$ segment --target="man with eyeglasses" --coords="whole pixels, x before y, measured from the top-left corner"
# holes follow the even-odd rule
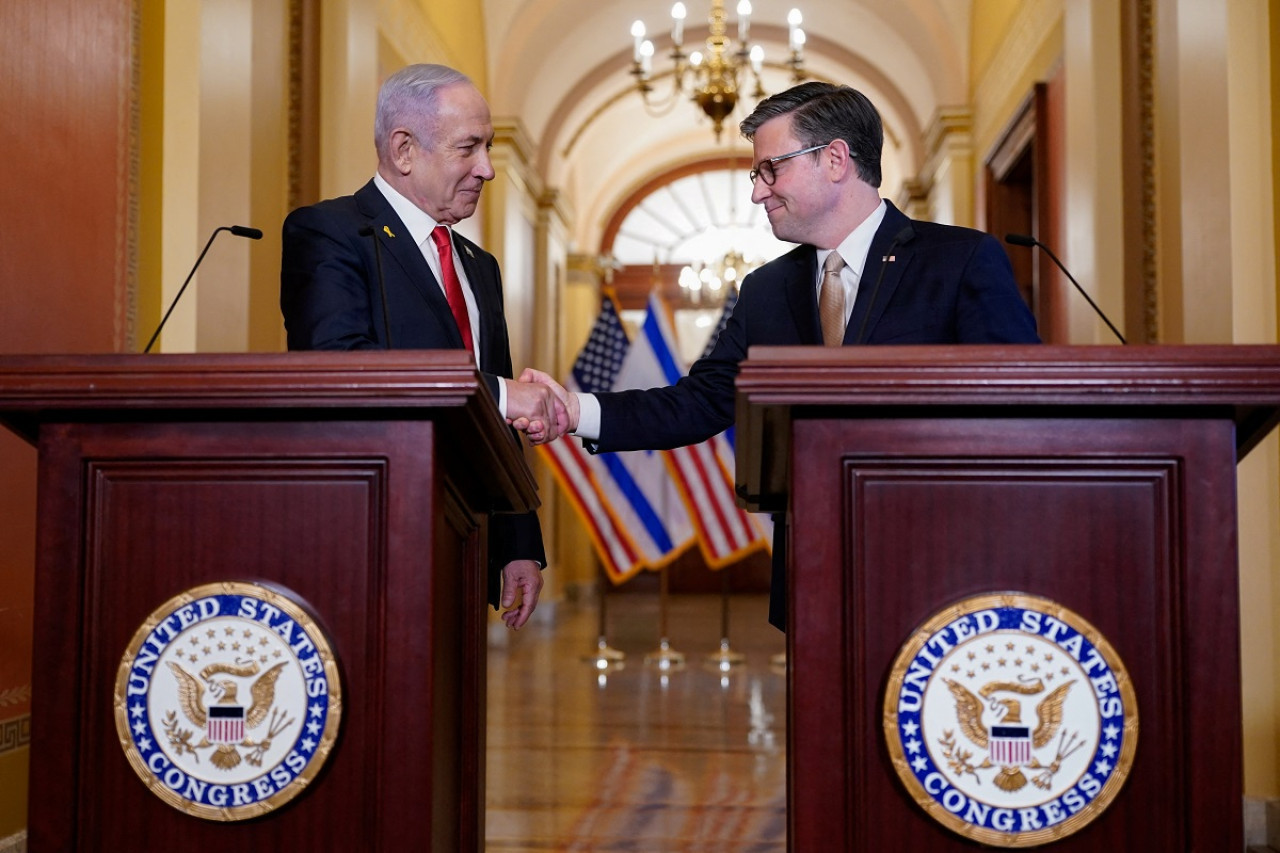
[[[671,448],[701,442],[733,425],[735,410],[735,378],[750,346],[892,344],[1039,343],[1034,318],[1018,291],[1004,248],[991,236],[975,230],[911,220],[878,194],[883,131],[879,113],[865,96],[850,87],[810,81],[763,100],[739,128],[753,144],[752,202],[763,205],[775,237],[801,245],[748,275],[741,284],[739,299],[712,352],[692,365],[688,375],[673,386],[595,395],[570,395],[543,372],[527,370],[520,379],[548,384],[565,403],[569,430],[581,437],[591,452]],[[785,630],[784,523],[776,518],[770,622]]]

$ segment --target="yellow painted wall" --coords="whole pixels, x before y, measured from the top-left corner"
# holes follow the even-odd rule
[[[25,829],[27,825],[27,781],[29,773],[29,746],[24,746],[0,754],[0,785],[6,792],[4,796],[0,796],[0,841]]]
[[[429,26],[449,49],[451,61],[447,63],[468,75],[482,92],[487,92],[487,53],[484,37],[484,25],[482,4],[475,2],[458,2],[442,3],[429,0],[417,0]]]
[[[1005,40],[1022,0],[973,0],[971,11],[970,56],[970,80],[977,80],[983,76]]]
[[[138,324],[136,349],[144,346],[163,315],[162,294],[163,174],[164,153],[163,125],[159,119],[163,114],[165,73],[164,50],[165,0],[139,0],[140,46],[139,112],[142,117],[139,142],[140,146],[138,264],[139,289],[137,310]]]

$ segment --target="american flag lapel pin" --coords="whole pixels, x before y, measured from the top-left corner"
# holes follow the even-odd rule
[[[882,263],[896,262],[896,255],[887,255],[882,257]]]

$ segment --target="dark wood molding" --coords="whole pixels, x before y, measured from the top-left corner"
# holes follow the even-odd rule
[[[1236,462],[1280,422],[1280,346],[961,346],[936,347],[754,348],[737,378],[739,481],[751,500],[785,506],[788,518],[788,844],[797,851],[959,850],[1002,841],[991,828],[1020,833],[1020,845],[1049,842],[1065,853],[1134,848],[1239,851],[1243,845]],[[907,670],[901,654],[926,623],[958,619],[961,602],[1030,595],[1082,618],[1117,655],[1116,693],[1126,691],[1125,746],[1131,759],[1084,758],[1072,772],[1110,774],[1094,812],[1068,811],[1046,799],[1046,817],[1001,826],[993,820],[980,835],[949,825],[951,814],[978,800],[992,815],[991,796],[960,794],[958,784],[902,755],[926,744],[889,740],[903,709],[885,695]],[[935,802],[920,792],[958,795]]]

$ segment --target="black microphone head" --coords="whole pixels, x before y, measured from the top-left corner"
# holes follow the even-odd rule
[[[1032,247],[1036,246],[1038,241],[1034,238],[1030,236],[1020,234],[1010,233],[1005,236],[1006,242],[1015,245],[1027,247]]]
[[[915,230],[912,224],[908,223],[893,237],[893,242],[901,245],[909,242],[915,238]]]
[[[228,229],[234,236],[244,237],[255,240],[260,240],[263,236],[263,232],[259,229],[245,226],[233,225]]]
[[[362,237],[369,237],[375,235],[375,230],[372,225],[363,225],[358,230],[358,235]]]

